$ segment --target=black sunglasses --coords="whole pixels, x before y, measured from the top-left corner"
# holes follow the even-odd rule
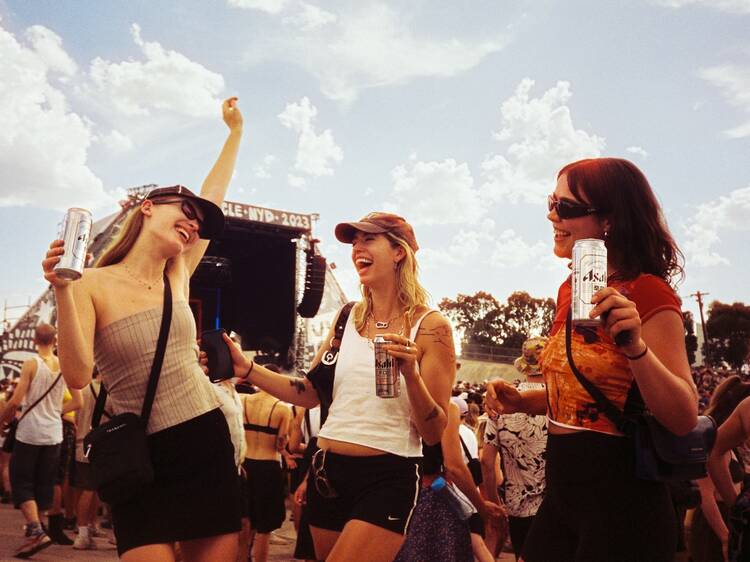
[[[170,204],[175,204],[179,203],[182,211],[188,220],[196,220],[201,227],[203,223],[194,206],[186,199],[182,198],[178,199],[152,199],[152,203],[155,205]]]
[[[566,199],[556,199],[553,195],[549,195],[547,200],[548,208],[550,212],[554,210],[561,219],[568,219],[579,218],[585,216],[602,212],[601,210],[587,205],[586,204],[576,203]]]

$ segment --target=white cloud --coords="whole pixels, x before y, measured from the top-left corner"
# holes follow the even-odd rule
[[[126,152],[132,149],[134,145],[132,140],[127,136],[117,130],[113,130],[108,134],[95,138],[99,141],[110,151],[116,153]]]
[[[72,76],[76,71],[76,64],[63,48],[61,38],[48,28],[37,26],[28,29],[25,35],[29,45],[21,44],[14,35],[0,26],[0,145],[0,168],[2,175],[0,186],[0,206],[29,205],[58,209],[78,205],[94,208],[114,201],[104,190],[102,182],[90,168],[86,158],[93,136],[89,122],[69,109],[64,92],[52,85],[51,80]]]
[[[419,35],[412,28],[409,15],[398,11],[381,1],[374,0],[370,2],[350,2],[336,14],[321,10],[303,2],[297,5],[299,11],[281,19],[281,23],[295,22],[303,28],[293,35],[271,29],[262,48],[251,49],[247,60],[258,61],[272,56],[285,59],[302,66],[319,81],[322,93],[331,99],[351,104],[365,89],[402,84],[421,77],[452,77],[475,67],[490,54],[500,51],[507,43],[507,39],[499,33],[489,40],[463,40],[455,37],[437,38]]]
[[[719,66],[703,69],[699,72],[699,76],[720,89],[722,94],[730,104],[741,109],[746,113],[750,113],[750,66],[743,67],[738,65],[725,64]],[[732,129],[725,131],[726,135],[732,138],[741,138],[750,136],[750,119],[748,121]]]
[[[88,94],[108,100],[116,110],[127,115],[149,115],[152,110],[169,111],[195,117],[213,116],[217,114],[221,101],[219,94],[224,90],[225,84],[222,76],[189,59],[185,55],[165,48],[157,42],[150,42],[142,40],[140,25],[132,24],[131,31],[134,43],[139,47],[144,57],[143,61],[129,60],[117,63],[108,61],[98,57],[92,61],[89,74]]]
[[[317,108],[313,106],[307,97],[303,97],[299,103],[289,103],[284,110],[278,117],[282,125],[298,133],[298,148],[294,168],[299,172],[312,176],[330,176],[334,174],[334,166],[343,160],[343,151],[335,142],[332,132],[328,128],[321,133],[315,131],[314,122],[317,116]]]
[[[639,146],[631,146],[626,148],[626,152],[640,156],[644,158],[648,158],[648,153],[646,150]]]
[[[495,240],[495,246],[492,254],[491,261],[492,266],[498,268],[514,268],[524,266],[535,263],[540,259],[551,254],[551,250],[548,244],[538,241],[532,244],[528,243],[512,229],[505,229]]]
[[[704,6],[726,12],[743,14],[750,13],[750,0],[651,0],[661,6],[677,9],[689,6]]]
[[[295,175],[290,173],[287,177],[288,184],[293,187],[298,188],[302,188],[306,186],[306,179],[303,177]]]
[[[271,177],[270,169],[276,161],[276,156],[269,154],[263,158],[262,163],[257,165],[253,169],[254,176],[260,179],[270,179]]]
[[[481,218],[485,211],[480,201],[478,192],[474,187],[474,180],[466,163],[459,164],[453,159],[447,159],[441,162],[409,161],[408,165],[397,166],[392,172],[394,183],[390,208],[407,216],[408,220],[414,224],[458,224],[475,223]]]
[[[530,97],[535,81],[524,77],[513,95],[501,104],[501,128],[492,135],[505,145],[504,152],[487,156],[481,166],[484,180],[481,190],[483,196],[493,202],[503,201],[538,203],[554,188],[554,178],[561,167],[568,163],[582,158],[599,156],[606,145],[604,138],[575,127],[567,104],[572,96],[569,83],[561,81],[538,97]]]
[[[729,264],[729,260],[718,253],[714,248],[721,240],[719,234],[722,230],[732,232],[750,232],[750,223],[748,219],[750,215],[750,186],[734,190],[727,196],[721,196],[717,199],[698,206],[696,213],[688,222],[684,228],[687,239],[684,248],[689,265],[708,267],[725,264]]]
[[[283,18],[283,24],[292,25],[306,32],[311,31],[331,23],[335,22],[337,18],[336,14],[324,10],[319,7],[302,1],[299,6],[299,11]]]
[[[228,0],[228,5],[236,8],[256,10],[271,14],[277,14],[281,12],[288,3],[288,0]]]

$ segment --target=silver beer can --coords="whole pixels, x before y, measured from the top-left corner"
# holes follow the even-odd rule
[[[69,280],[76,280],[81,277],[86,263],[87,250],[93,223],[91,212],[82,208],[69,208],[65,216],[62,225],[61,238],[64,242],[64,252],[60,261],[54,268],[59,277]]]
[[[373,339],[375,363],[376,395],[381,398],[395,398],[400,396],[400,371],[397,359],[387,353],[383,346],[389,343],[386,339],[381,336],[377,336]]]
[[[583,239],[575,241],[572,253],[572,296],[571,303],[572,321],[574,325],[593,326],[600,324],[599,318],[591,319],[588,315],[594,306],[591,301],[594,294],[607,286],[607,250],[603,240],[595,239]]]

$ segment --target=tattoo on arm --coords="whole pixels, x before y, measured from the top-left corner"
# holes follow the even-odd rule
[[[435,418],[439,416],[439,410],[437,406],[432,409],[432,410],[427,416],[425,419],[425,422],[430,421]]]
[[[306,386],[305,384],[302,380],[296,379],[291,378],[289,381],[290,386],[291,386],[296,389],[297,393],[300,394],[304,393],[306,390]]]
[[[442,326],[434,329],[430,329],[420,328],[417,333],[416,337],[423,336],[428,337],[432,342],[446,347],[450,352],[452,357],[456,356],[452,340],[452,333],[450,328],[446,326]]]

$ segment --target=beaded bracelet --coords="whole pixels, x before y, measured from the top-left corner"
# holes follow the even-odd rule
[[[626,358],[632,361],[638,360],[645,356],[648,353],[649,349],[647,345],[646,344],[644,350],[640,353],[634,356],[630,356],[626,355]]]

